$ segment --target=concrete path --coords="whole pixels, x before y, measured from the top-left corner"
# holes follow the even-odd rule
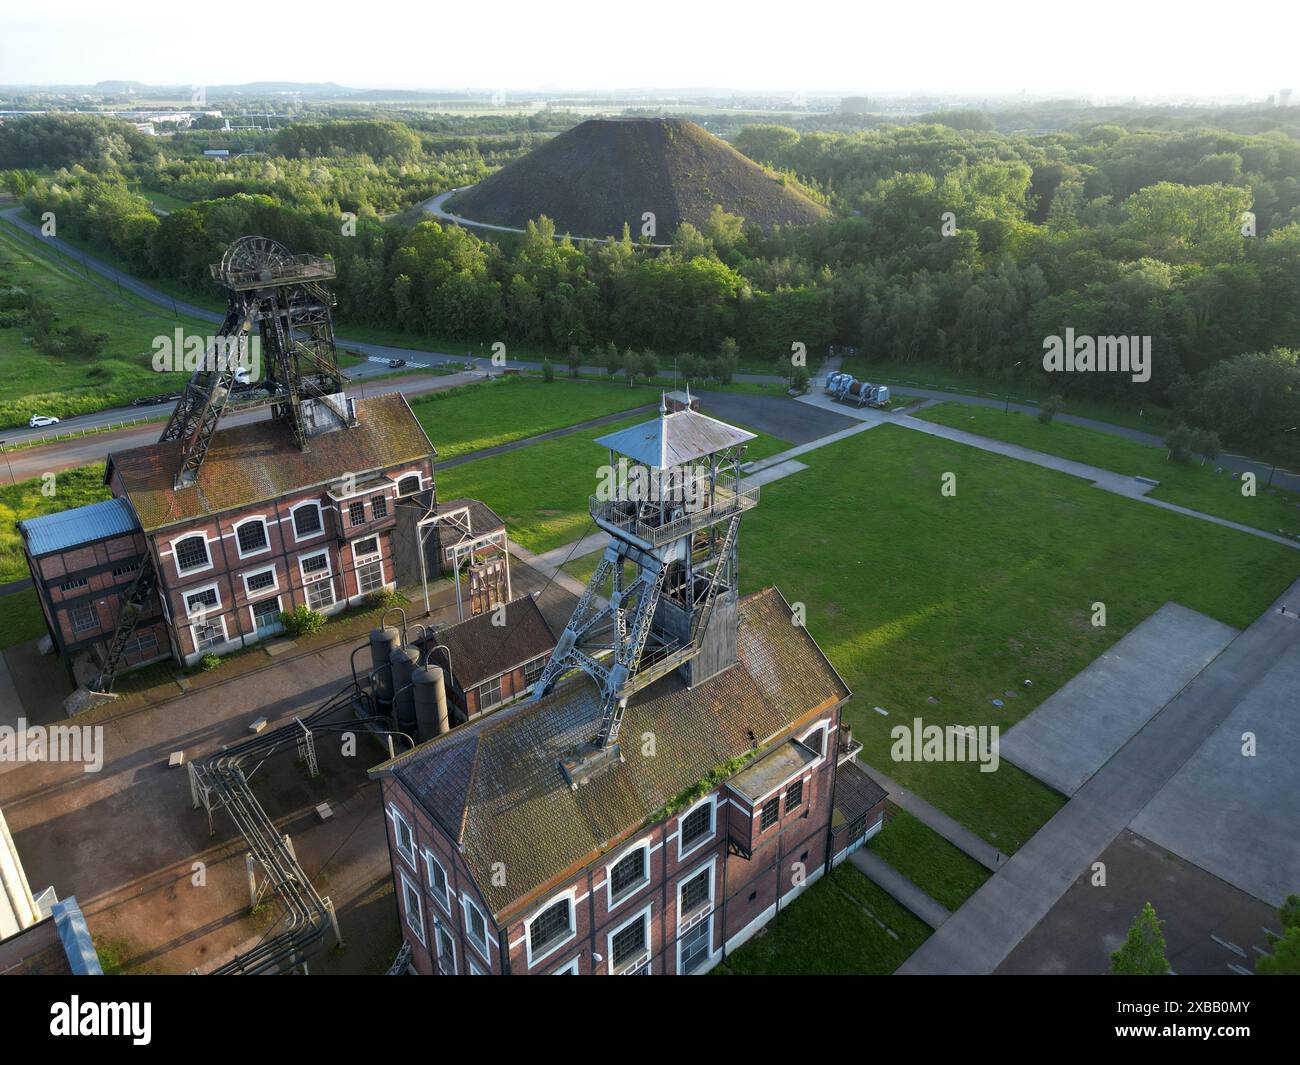
[[[889,895],[932,928],[937,929],[950,918],[951,912],[931,897],[877,854],[864,848],[860,848],[849,856],[855,866]]]
[[[1237,636],[1238,630],[1175,603],[1167,603],[1125,635],[1002,736],[999,749],[1003,758],[1070,797]]]
[[[990,870],[996,871],[1008,861],[1007,856],[995,847],[878,769],[864,762],[859,762],[867,775],[889,794],[890,801],[919,820],[960,850]]]
[[[929,939],[897,970],[901,974],[983,974],[992,973],[1049,911],[1071,885],[1149,803],[1267,675],[1269,666],[1300,645],[1300,623],[1290,624],[1276,615],[1276,604],[1236,639],[1075,793],[1074,797],[1052,818]],[[1229,803],[1231,795],[1215,787],[1211,799]],[[1292,602],[1300,591],[1299,581],[1288,594]]]

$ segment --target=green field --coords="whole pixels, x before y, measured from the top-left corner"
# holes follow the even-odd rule
[[[594,418],[659,402],[659,389],[558,379],[549,384],[536,377],[511,376],[412,399],[411,406],[432,441],[440,461],[573,425]]]
[[[109,498],[110,493],[102,482],[104,467],[98,464],[69,470],[56,474],[50,483],[52,495],[42,490],[46,482],[39,478],[0,486],[0,585],[29,576],[16,522],[23,519],[56,512]]]
[[[847,862],[816,882],[779,914],[774,921],[712,971],[721,974],[760,975],[886,975],[892,973],[931,933],[929,928]]]
[[[437,473],[439,495],[443,500],[468,496],[486,501],[506,523],[514,540],[530,551],[542,553],[585,535],[595,529],[587,510],[588,497],[596,490],[598,468],[608,462],[608,451],[594,443],[596,438],[645,420],[652,415],[643,413],[501,455],[477,459]],[[789,444],[761,433],[750,445],[745,457],[758,458],[787,449]],[[598,556],[591,555],[589,561],[593,570]],[[556,387],[538,383],[540,389]],[[571,416],[569,422],[582,420]]]
[[[1254,497],[1242,495],[1242,482],[1227,471],[1215,474],[1216,463],[1195,461],[1185,465],[1167,461],[1166,450],[1087,428],[1056,422],[1045,425],[1032,416],[955,403],[943,403],[918,413],[916,417],[1128,475],[1138,475],[1161,481],[1149,496],[1278,534],[1300,539],[1300,496],[1267,487],[1267,475],[1259,480]]]
[[[865,845],[946,908],[955,911],[992,875],[986,868],[963,853],[915,817],[901,809],[893,809],[883,829]]]
[[[980,773],[976,765],[893,762],[890,728],[920,715],[927,723],[1011,726],[1164,602],[1174,600],[1236,627],[1246,627],[1300,572],[1300,555],[1280,545],[1093,489],[1074,478],[887,424],[803,456],[810,469],[766,486],[759,506],[746,518],[740,541],[742,592],[777,584],[789,600],[806,604],[809,629],[855,692],[844,713],[865,748],[863,757],[1010,854],[1062,805],[1061,796],[1004,761],[994,773]],[[1091,603],[1107,603],[1109,627],[1090,625]],[[940,495],[941,474],[956,473],[957,495]]]
[[[0,650],[38,638],[45,633],[46,629],[35,590],[31,587],[0,596]]]
[[[79,326],[92,333],[106,333],[109,339],[100,355],[88,360],[72,355],[46,355],[24,339],[28,335],[22,324],[0,328],[0,372],[6,385],[0,404],[0,426],[24,425],[33,412],[66,417],[128,404],[134,398],[182,388],[186,375],[155,373],[150,364],[153,337],[171,333],[177,326],[207,335],[213,327],[197,320],[176,316],[129,294],[123,296],[107,280],[94,284],[79,275],[63,259],[57,260],[6,225],[0,225],[0,287],[17,286],[31,291],[50,303],[61,327]]]

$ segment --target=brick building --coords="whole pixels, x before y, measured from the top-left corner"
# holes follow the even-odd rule
[[[218,429],[192,485],[176,487],[181,447],[171,440],[110,454],[104,477],[114,497],[111,501],[18,523],[49,631],[70,672],[79,655],[100,663],[119,620],[122,598],[147,551],[159,576],[153,598],[137,625],[123,665],[131,667],[164,657],[191,664],[207,653],[227,653],[281,632],[280,613],[304,605],[329,615],[383,588],[421,580],[421,550],[430,576],[439,572],[436,536],[420,535],[421,523],[430,523],[434,498],[433,447],[403,396],[394,394],[354,402],[355,424],[314,435],[306,451],[297,446],[281,421],[267,418]]]
[[[447,694],[454,708],[454,720],[459,723],[511,701],[528,691],[537,680],[556,645],[555,636],[533,597],[526,595],[453,625],[437,630],[430,639],[430,661],[446,669],[449,680]]]
[[[842,741],[839,712],[850,692],[776,590],[769,589],[740,600],[737,663],[692,689],[673,673],[640,692],[627,708],[626,731],[634,740],[621,761],[579,788],[571,785],[556,764],[562,753],[598,725],[599,703],[585,676],[567,680],[545,697],[480,717],[379,767],[399,909],[413,968],[420,973],[701,973],[741,944],[880,824],[884,793],[863,809],[862,775]],[[836,779],[847,772],[853,776],[856,794],[840,797]],[[832,815],[844,805],[852,812],[852,824],[840,814],[832,852]]]

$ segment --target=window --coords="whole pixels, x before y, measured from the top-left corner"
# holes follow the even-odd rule
[[[820,726],[803,738],[800,742],[815,752],[820,756],[824,753],[824,747],[825,729]]]
[[[639,846],[622,858],[608,870],[611,906],[648,882],[647,861],[647,846]]]
[[[424,854],[427,876],[431,886],[430,890],[444,911],[450,913],[448,889],[448,882],[444,868],[432,851],[426,848]]]
[[[679,945],[679,971],[684,974],[691,974],[709,956],[712,933],[712,924],[710,920],[696,925],[684,936]]]
[[[184,599],[187,613],[190,617],[201,616],[211,609],[216,609],[220,607],[220,600],[216,587],[212,586],[191,592],[185,593]]]
[[[420,892],[407,876],[403,873],[400,878],[402,882],[403,904],[407,925],[415,934],[422,946],[426,943]]]
[[[306,589],[306,597],[309,608],[317,611],[322,610],[334,604],[335,600],[335,594],[332,580],[324,580],[308,585]]]
[[[413,828],[398,809],[390,804],[389,811],[393,823],[395,844],[398,851],[414,870],[416,862],[416,846]]]
[[[543,672],[549,660],[549,656],[543,656],[526,663],[524,671],[524,680],[526,685],[530,685],[535,684]]]
[[[183,573],[211,566],[206,540],[201,534],[180,539],[174,546],[175,557],[178,570]]]
[[[373,536],[355,541],[352,548],[354,559],[360,559],[369,556],[379,554],[379,541],[377,536]]]
[[[349,521],[352,526],[362,525],[366,523],[364,502],[359,501],[349,504]]]
[[[501,687],[501,677],[479,686],[479,711],[489,708],[500,702],[502,698]]]
[[[301,557],[299,561],[300,567],[304,580],[312,578],[310,577],[327,575],[330,571],[328,553],[323,551],[313,555]]]
[[[151,630],[136,635],[126,642],[124,650],[127,655],[150,655],[156,653],[158,646],[157,634]]]
[[[243,576],[246,592],[249,596],[276,589],[278,585],[275,569],[273,567],[247,574]]]
[[[292,513],[295,535],[298,540],[317,534],[323,530],[320,505],[313,502],[300,505]]]
[[[283,631],[283,625],[281,618],[280,597],[265,599],[253,606],[251,612],[256,634],[260,637],[276,635]]]
[[[573,921],[573,904],[569,896],[559,900],[539,913],[528,925],[528,940],[530,961],[536,961],[570,938],[574,932]]]
[[[766,830],[779,821],[780,813],[780,797],[778,796],[769,800],[763,805],[761,815],[760,830]]]
[[[648,921],[649,913],[647,909],[610,936],[610,951],[611,971],[618,973],[644,960],[648,941]]]
[[[99,628],[99,620],[94,606],[90,604],[83,604],[72,608],[69,612],[70,619],[74,633],[78,633]]]
[[[80,577],[69,580],[63,583],[59,586],[61,591],[67,592],[88,586],[88,578]]]
[[[796,809],[803,803],[803,781],[799,780],[790,785],[786,792],[785,799],[785,809],[787,814]]]
[[[387,516],[387,501],[385,496],[381,495],[376,495],[371,497],[372,516],[376,520]]]
[[[140,567],[140,562],[131,563],[116,567],[112,571],[112,576],[116,578],[125,576],[137,572]]]
[[[683,817],[681,822],[679,856],[699,845],[706,839],[712,836],[714,828],[713,823],[714,808],[712,800],[708,800],[696,807]]]
[[[712,865],[693,876],[682,884],[680,888],[679,922],[707,904],[711,899]]]
[[[485,959],[490,961],[488,954],[487,925],[485,916],[475,903],[467,896],[462,897],[467,938]]]
[[[417,475],[409,475],[400,479],[398,483],[398,496],[406,496],[416,494],[421,490],[421,478]]]
[[[361,594],[369,594],[382,588],[384,584],[382,562],[376,561],[359,565],[356,571],[358,591]]]
[[[444,975],[456,975],[456,958],[455,941],[447,927],[435,918],[435,938],[437,949],[437,962],[440,973]]]
[[[212,621],[201,622],[193,626],[192,630],[196,652],[205,652],[225,642],[226,636],[224,622],[220,617]]]
[[[551,975],[579,975],[579,957],[575,956],[569,962],[553,971]]]
[[[236,527],[236,537],[238,552],[241,557],[268,549],[269,543],[265,521],[261,517],[244,521]]]

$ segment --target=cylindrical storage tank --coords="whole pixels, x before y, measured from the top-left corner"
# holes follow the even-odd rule
[[[374,675],[374,695],[378,704],[385,710],[391,706],[393,690],[390,656],[400,643],[400,631],[394,627],[389,626],[370,630],[369,641],[371,664],[371,670]]]
[[[415,648],[399,647],[392,652],[390,659],[394,695],[393,700],[393,708],[399,729],[411,733],[415,731],[416,722],[413,693],[410,685],[413,672],[419,662],[419,653]]]
[[[434,665],[415,670],[412,676],[413,692],[418,741],[422,742],[447,732],[450,726],[443,669]]]

